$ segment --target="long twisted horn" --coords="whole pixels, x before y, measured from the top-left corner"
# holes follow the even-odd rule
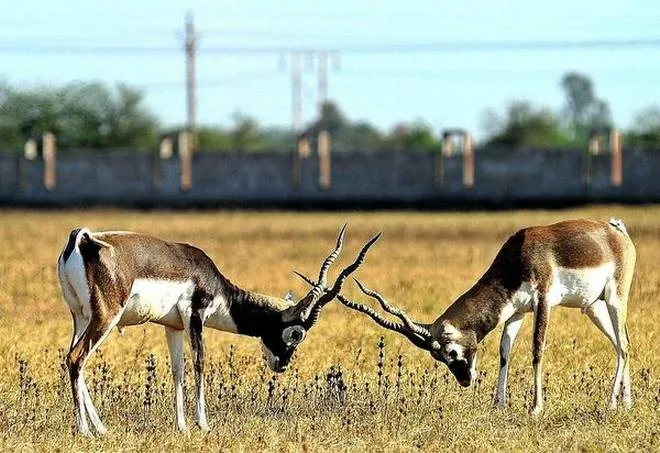
[[[307,316],[302,317],[304,318],[310,326],[316,323],[323,307],[338,295],[344,282],[351,274],[357,270],[364,261],[368,251],[373,244],[381,237],[382,233],[379,233],[373,237],[363,246],[354,262],[349,265],[342,270],[336,280],[332,288],[326,290],[324,294],[313,304],[311,305]]]
[[[405,323],[403,325],[390,321],[381,317],[376,311],[369,307],[350,300],[341,294],[335,296],[342,304],[349,308],[363,313],[367,315],[380,326],[406,336],[412,343],[421,348],[427,350],[438,348],[437,342],[433,337],[428,329],[422,325],[411,320],[401,310],[396,308],[391,305],[378,293],[367,288],[356,279],[357,284],[364,293],[377,299],[384,310],[398,317]],[[307,276],[295,270],[294,273],[311,286],[315,285],[315,282]]]
[[[309,327],[316,322],[320,314],[321,309],[335,297],[341,289],[342,285],[348,276],[356,270],[363,262],[370,247],[378,240],[382,233],[378,234],[369,240],[362,248],[354,262],[342,270],[331,288],[327,288],[327,275],[330,267],[340,254],[343,244],[347,226],[345,223],[340,232],[334,249],[323,262],[319,274],[319,280],[315,281],[301,273],[297,271],[293,272],[300,277],[312,287],[308,294],[298,302],[298,304],[292,307],[283,315],[285,320],[299,319],[304,320]]]
[[[327,274],[330,267],[340,254],[343,244],[347,224],[345,223],[341,229],[337,239],[335,248],[327,257],[322,264],[319,273],[318,281],[312,284],[312,288],[308,295],[314,303],[323,293],[327,284]]]
[[[426,339],[432,339],[432,336],[429,330],[412,321],[401,309],[395,307],[388,303],[382,295],[376,291],[370,289],[363,285],[358,279],[354,279],[362,292],[367,295],[377,300],[385,311],[399,318],[409,330]]]
[[[335,249],[331,252],[323,263],[320,269],[319,275],[318,284],[324,287],[327,285],[327,274],[330,267],[338,257],[342,249],[347,224],[345,223],[342,228],[337,239]]]
[[[351,274],[361,266],[365,259],[368,251],[373,244],[382,236],[382,232],[377,234],[368,241],[362,248],[359,253],[354,262],[342,270],[336,280],[333,286],[329,292],[333,293],[339,293],[344,282]]]
[[[421,349],[430,350],[432,347],[428,338],[424,337],[409,329],[405,326],[382,318],[376,311],[369,307],[352,301],[340,294],[336,297],[342,304],[349,308],[363,313],[367,315],[380,326],[387,329],[401,334],[405,336],[414,344]]]
[[[315,283],[312,279],[298,271],[294,270],[293,273],[299,277],[308,284],[313,287],[314,286],[316,285],[316,281]]]

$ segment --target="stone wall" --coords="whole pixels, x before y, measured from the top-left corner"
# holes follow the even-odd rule
[[[462,156],[444,157],[444,184],[437,183],[435,173],[437,156],[426,152],[367,152],[337,153],[332,156],[332,188],[325,190],[318,186],[318,160],[315,155],[303,161],[301,184],[296,188],[292,178],[292,155],[285,153],[262,153],[256,154],[199,152],[194,155],[192,189],[184,192],[180,188],[180,163],[176,157],[163,161],[155,155],[123,150],[109,150],[101,152],[62,152],[57,158],[57,187],[49,192],[43,184],[43,162],[39,159],[29,161],[9,153],[0,153],[0,203],[6,205],[105,205],[183,207],[208,206],[302,206],[310,207],[347,206],[465,206],[556,205],[601,201],[638,203],[660,201],[660,151],[623,150],[623,186],[613,187],[610,181],[610,155],[591,156],[591,184],[585,185],[581,179],[584,153],[572,151],[487,148],[475,150],[475,185],[469,189],[462,183]]]

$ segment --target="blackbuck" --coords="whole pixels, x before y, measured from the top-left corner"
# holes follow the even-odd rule
[[[415,345],[430,352],[433,358],[446,364],[461,385],[468,388],[476,379],[477,345],[499,325],[504,324],[500,345],[500,364],[496,395],[496,406],[507,406],[507,378],[510,353],[525,314],[532,311],[534,320],[532,358],[534,378],[534,399],[532,414],[539,414],[543,409],[542,361],[551,307],[558,306],[580,308],[608,338],[616,350],[617,362],[609,403],[610,408],[615,408],[620,391],[623,386],[623,403],[627,408],[632,405],[626,320],[628,297],[636,259],[635,248],[621,220],[612,219],[608,223],[584,220],[565,221],[546,226],[537,226],[520,230],[507,240],[484,275],[466,292],[453,302],[431,325],[412,321],[405,313],[389,304],[383,296],[358,282],[361,290],[378,301],[383,310],[399,318],[401,324],[385,319],[370,307],[352,301],[340,294],[337,298],[347,307],[366,314],[382,327],[403,334]],[[309,283],[315,283],[299,273]]]
[[[309,330],[317,321],[323,307],[339,293],[346,278],[362,264],[369,249],[380,236],[375,236],[363,246],[355,261],[341,271],[331,288],[327,288],[327,271],[341,252],[345,231],[344,225],[332,251],[321,266],[318,280],[308,294],[296,303],[289,294],[283,299],[247,291],[230,282],[202,250],[191,245],[166,241],[142,234],[127,232],[92,232],[87,229],[73,229],[58,261],[58,275],[63,295],[73,317],[74,332],[67,357],[78,431],[89,436],[88,415],[97,433],[103,434],[106,430],[90,397],[83,373],[88,360],[114,327],[122,327],[151,322],[165,326],[174,381],[176,422],[179,429],[185,430],[183,382],[184,376],[184,337],[190,343],[193,359],[196,393],[196,421],[201,430],[208,430],[205,408],[204,383],[205,350],[203,340],[203,329],[210,328],[260,338],[269,368],[275,372],[283,372]]]

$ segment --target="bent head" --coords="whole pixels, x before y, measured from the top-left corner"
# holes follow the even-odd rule
[[[261,338],[263,351],[268,365],[271,370],[278,373],[286,370],[297,348],[305,338],[307,333],[318,320],[323,307],[338,295],[346,278],[360,267],[364,260],[369,249],[381,235],[376,235],[363,246],[354,262],[341,271],[332,286],[328,286],[327,277],[328,270],[338,256],[342,247],[346,226],[345,224],[340,232],[334,249],[323,262],[320,269],[318,281],[314,281],[300,274],[299,275],[312,285],[311,290],[296,303],[290,291],[285,297],[286,308],[274,314],[267,324],[262,326]]]
[[[433,358],[446,364],[459,383],[464,387],[468,387],[476,380],[477,344],[476,335],[472,332],[462,332],[440,317],[434,324],[426,324],[413,321],[403,310],[392,305],[379,293],[366,287],[361,282],[356,281],[361,291],[365,294],[377,300],[383,310],[400,319],[400,324],[384,318],[370,307],[353,301],[340,294],[336,297],[342,304],[350,309],[364,313],[379,325],[389,330],[397,332],[405,336],[415,345],[430,352]]]
[[[286,315],[297,305],[294,299],[292,292],[288,292],[284,299],[277,299],[279,307],[288,307],[286,309],[273,313],[271,318],[267,319],[262,322],[262,328],[260,333],[262,350],[265,359],[268,366],[271,371],[279,373],[286,371],[293,356],[297,348],[302,342],[306,336],[307,330],[301,317],[290,317]]]
[[[433,358],[446,364],[449,369],[461,386],[468,387],[475,382],[477,375],[476,369],[477,361],[477,343],[473,334],[464,335],[460,332],[449,325],[445,325],[439,340],[434,342],[430,350],[431,354]]]
[[[302,343],[306,335],[306,329],[300,325],[288,325],[279,334],[265,335],[262,338],[262,347],[268,367],[271,371],[279,373],[286,371],[298,345]]]

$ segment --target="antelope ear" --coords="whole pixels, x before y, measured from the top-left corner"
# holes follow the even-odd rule
[[[445,359],[442,353],[442,348],[440,344],[437,340],[435,340],[430,343],[429,347],[429,351],[434,359],[444,362],[445,362]]]
[[[289,290],[284,297],[285,298],[283,299],[292,304],[295,303],[295,296],[292,290]]]
[[[285,322],[305,322],[310,314],[311,309],[313,305],[313,299],[311,294],[310,294],[300,300],[284,310],[282,313],[282,320]]]

